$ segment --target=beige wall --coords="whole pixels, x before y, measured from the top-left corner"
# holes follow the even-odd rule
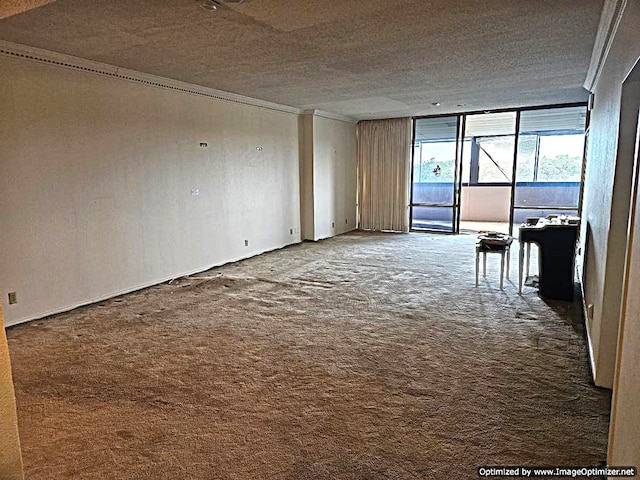
[[[611,414],[608,460],[611,465],[631,465],[640,466],[640,410],[639,406],[640,392],[640,304],[640,234],[640,198],[638,194],[638,181],[640,154],[640,144],[636,143],[635,182],[633,197],[631,235],[627,253],[626,279],[617,357],[617,363]],[[640,142],[640,128],[636,137]]]
[[[313,114],[305,114],[301,120],[302,136],[304,142],[302,164],[302,183],[303,239],[318,240],[356,229],[356,124],[349,122],[327,118]]]
[[[4,327],[2,327],[3,316],[2,311],[2,307],[0,304],[0,479],[5,480],[20,480],[23,478],[22,469],[22,463],[18,433],[16,408],[8,346]]]
[[[638,199],[637,192],[632,196],[632,181],[636,162],[635,182],[637,190],[637,139],[640,98],[640,31],[637,27],[640,21],[640,2],[621,2],[625,6],[611,45],[594,89],[595,101],[590,127],[583,213],[584,218],[582,242],[588,247],[584,257],[585,267],[583,281],[586,303],[594,304],[594,319],[587,322],[589,336],[593,349],[597,385],[614,387],[608,453],[608,464],[640,466],[640,412],[638,401],[640,397],[640,288],[640,229],[637,218]]]
[[[298,115],[195,95],[17,58],[0,56],[0,226],[0,288],[7,325],[32,319],[182,275],[300,241],[300,220]],[[7,293],[17,291],[18,304],[7,305]],[[208,148],[200,148],[199,142],[208,142]],[[192,195],[192,189],[199,189],[199,195]]]
[[[314,240],[315,236],[314,229],[315,225],[314,204],[314,159],[313,128],[314,118],[313,114],[305,114],[300,117],[299,123],[300,129],[301,155],[300,159],[301,181],[301,218],[302,238],[306,240]]]
[[[357,186],[356,175],[356,124],[315,116],[313,127],[314,163],[313,185],[314,197],[314,231],[315,239],[325,238],[356,229],[356,190]]]
[[[596,384],[611,388],[613,381],[622,287],[634,144],[638,94],[631,89],[625,93],[625,103],[622,102],[622,83],[640,55],[640,31],[637,27],[640,16],[640,2],[628,2],[623,17],[595,88],[595,103],[591,118],[584,196],[582,231],[583,251],[586,243],[586,251],[583,284],[585,295],[585,303],[594,305],[593,319],[588,322],[589,337],[592,344]]]
[[[463,186],[461,192],[461,220],[466,221],[508,222],[510,218],[510,210],[511,186],[495,186],[467,187]]]

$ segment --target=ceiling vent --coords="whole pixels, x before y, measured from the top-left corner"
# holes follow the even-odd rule
[[[200,5],[203,9],[215,11],[220,7],[225,4],[240,4],[245,0],[202,0]]]

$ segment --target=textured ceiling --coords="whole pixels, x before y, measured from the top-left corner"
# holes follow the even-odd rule
[[[54,3],[0,20],[0,39],[24,44],[295,107],[324,110],[360,118],[376,118],[559,103],[587,100],[583,86],[604,0],[330,0],[247,0],[237,5],[227,5],[214,12],[203,10],[195,0],[58,0]]]
[[[0,3],[0,19],[21,13],[29,10],[46,4],[56,0],[2,0]]]
[[[587,110],[585,106],[579,107],[550,108],[522,111],[519,134],[536,132],[579,131],[584,133]],[[466,115],[464,136],[468,138],[474,136],[516,135],[516,112],[498,112],[487,114],[483,113]],[[457,131],[457,116],[437,116],[439,117],[423,118],[418,120],[415,125],[416,131],[416,139],[424,141],[431,140],[455,139]]]

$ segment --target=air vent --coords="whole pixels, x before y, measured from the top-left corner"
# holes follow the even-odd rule
[[[215,11],[220,7],[225,4],[240,4],[245,0],[202,0],[200,6],[205,9]],[[200,3],[200,0],[196,0],[199,1]]]

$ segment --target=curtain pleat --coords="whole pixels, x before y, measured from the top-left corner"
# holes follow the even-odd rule
[[[411,118],[365,121],[359,122],[357,130],[358,196],[359,229],[367,230],[409,232],[409,198],[411,123]]]

